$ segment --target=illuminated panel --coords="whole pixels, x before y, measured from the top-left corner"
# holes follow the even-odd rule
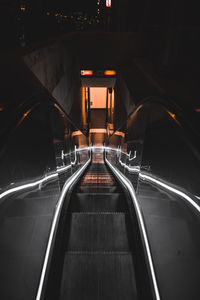
[[[96,108],[102,108],[106,109],[106,98],[107,90],[106,88],[98,87],[93,87],[91,88],[90,89],[90,107],[91,109]]]
[[[83,135],[82,134],[82,133],[79,129],[78,131],[74,131],[72,134],[72,137],[77,136]]]
[[[125,133],[124,132],[116,131],[115,134],[116,135],[120,136],[124,138],[125,137]]]
[[[114,70],[106,70],[104,73],[105,76],[115,76],[116,75],[116,71]]]
[[[93,75],[93,71],[91,70],[81,70],[81,76],[92,76]]]
[[[106,0],[106,7],[111,7],[111,0]]]

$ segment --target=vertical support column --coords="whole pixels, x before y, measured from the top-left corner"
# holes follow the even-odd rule
[[[106,100],[106,126],[107,128],[108,118],[108,89],[107,87]]]
[[[91,119],[90,110],[90,89],[91,88],[87,87],[85,89],[85,99],[86,103],[87,119],[87,135],[89,135],[90,123]]]
[[[88,86],[88,120],[89,124],[91,120],[91,116],[90,105],[90,89]]]
[[[112,123],[112,88],[109,88],[110,102],[110,117],[109,120],[110,118],[109,122]]]

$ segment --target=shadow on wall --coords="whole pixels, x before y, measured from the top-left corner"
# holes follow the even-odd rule
[[[80,69],[78,63],[77,56],[71,46],[72,42],[71,40],[72,36],[64,40],[58,39],[54,42],[49,45],[44,46],[28,54],[24,55],[23,59],[25,63],[31,71],[37,78],[45,88],[58,102],[62,106],[65,111],[73,120],[77,127],[81,128],[81,115],[82,117],[81,108],[81,91],[80,93],[81,85],[79,71]]]

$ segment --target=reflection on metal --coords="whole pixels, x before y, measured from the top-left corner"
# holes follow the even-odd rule
[[[19,126],[24,120],[36,107],[40,105],[40,103],[37,103],[31,107],[28,111],[23,114],[22,118],[18,121],[17,126]]]
[[[125,133],[123,132],[117,131],[116,130],[115,135],[120,136],[124,138],[125,137]]]
[[[176,119],[175,113],[174,115],[172,112],[168,111],[169,115],[174,119]]]
[[[87,167],[91,160],[91,156],[90,159],[77,171],[67,180],[62,190],[61,195],[59,199],[57,204],[56,209],[51,227],[49,238],[45,255],[45,257],[42,270],[38,289],[37,293],[36,300],[41,300],[42,296],[43,288],[44,283],[48,265],[50,257],[50,254],[52,250],[52,244],[55,237],[56,230],[57,228],[58,222],[63,204],[64,200],[69,189],[73,184],[77,180]]]
[[[58,109],[62,114],[63,112],[59,106],[57,105],[59,104],[54,103],[54,107]]]
[[[72,134],[72,137],[77,136],[83,135],[83,134],[79,129],[78,131],[74,131]]]
[[[137,201],[134,189],[131,182],[118,170],[105,158],[106,162],[113,172],[127,188],[133,201],[133,202],[138,218],[144,243],[145,249],[147,255],[149,267],[151,273],[151,277],[154,289],[155,296],[156,300],[160,300],[160,296],[158,286],[155,272],[150,248],[146,231],[145,227],[144,222],[141,211],[139,207],[138,201]]]
[[[180,127],[181,127],[181,125],[179,121],[177,120],[176,115],[168,110],[167,111],[167,112]]]

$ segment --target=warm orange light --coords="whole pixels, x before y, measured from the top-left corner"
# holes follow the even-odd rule
[[[117,131],[116,130],[115,135],[121,136],[123,139],[125,137],[125,133],[123,132]]]
[[[175,114],[174,114],[169,111],[168,110],[169,115],[174,119],[176,120],[176,118]]]
[[[2,107],[0,107],[0,112],[4,110],[4,108]]]
[[[20,9],[21,11],[25,11],[26,9],[25,5],[21,5]]]
[[[81,70],[81,76],[92,76],[93,75],[93,71],[91,70]]]
[[[46,13],[47,16],[50,16],[50,12],[48,10]]]
[[[195,111],[199,113],[200,113],[200,108],[196,108]]]
[[[111,0],[106,0],[106,7],[111,7]]]
[[[176,115],[169,111],[167,111],[168,113],[181,128],[181,125],[179,121],[177,120]]]
[[[106,70],[104,73],[105,76],[115,76],[116,75],[116,71],[114,70]]]
[[[72,134],[72,137],[77,136],[83,135],[82,134],[82,133],[79,129],[78,131],[74,131]]]

